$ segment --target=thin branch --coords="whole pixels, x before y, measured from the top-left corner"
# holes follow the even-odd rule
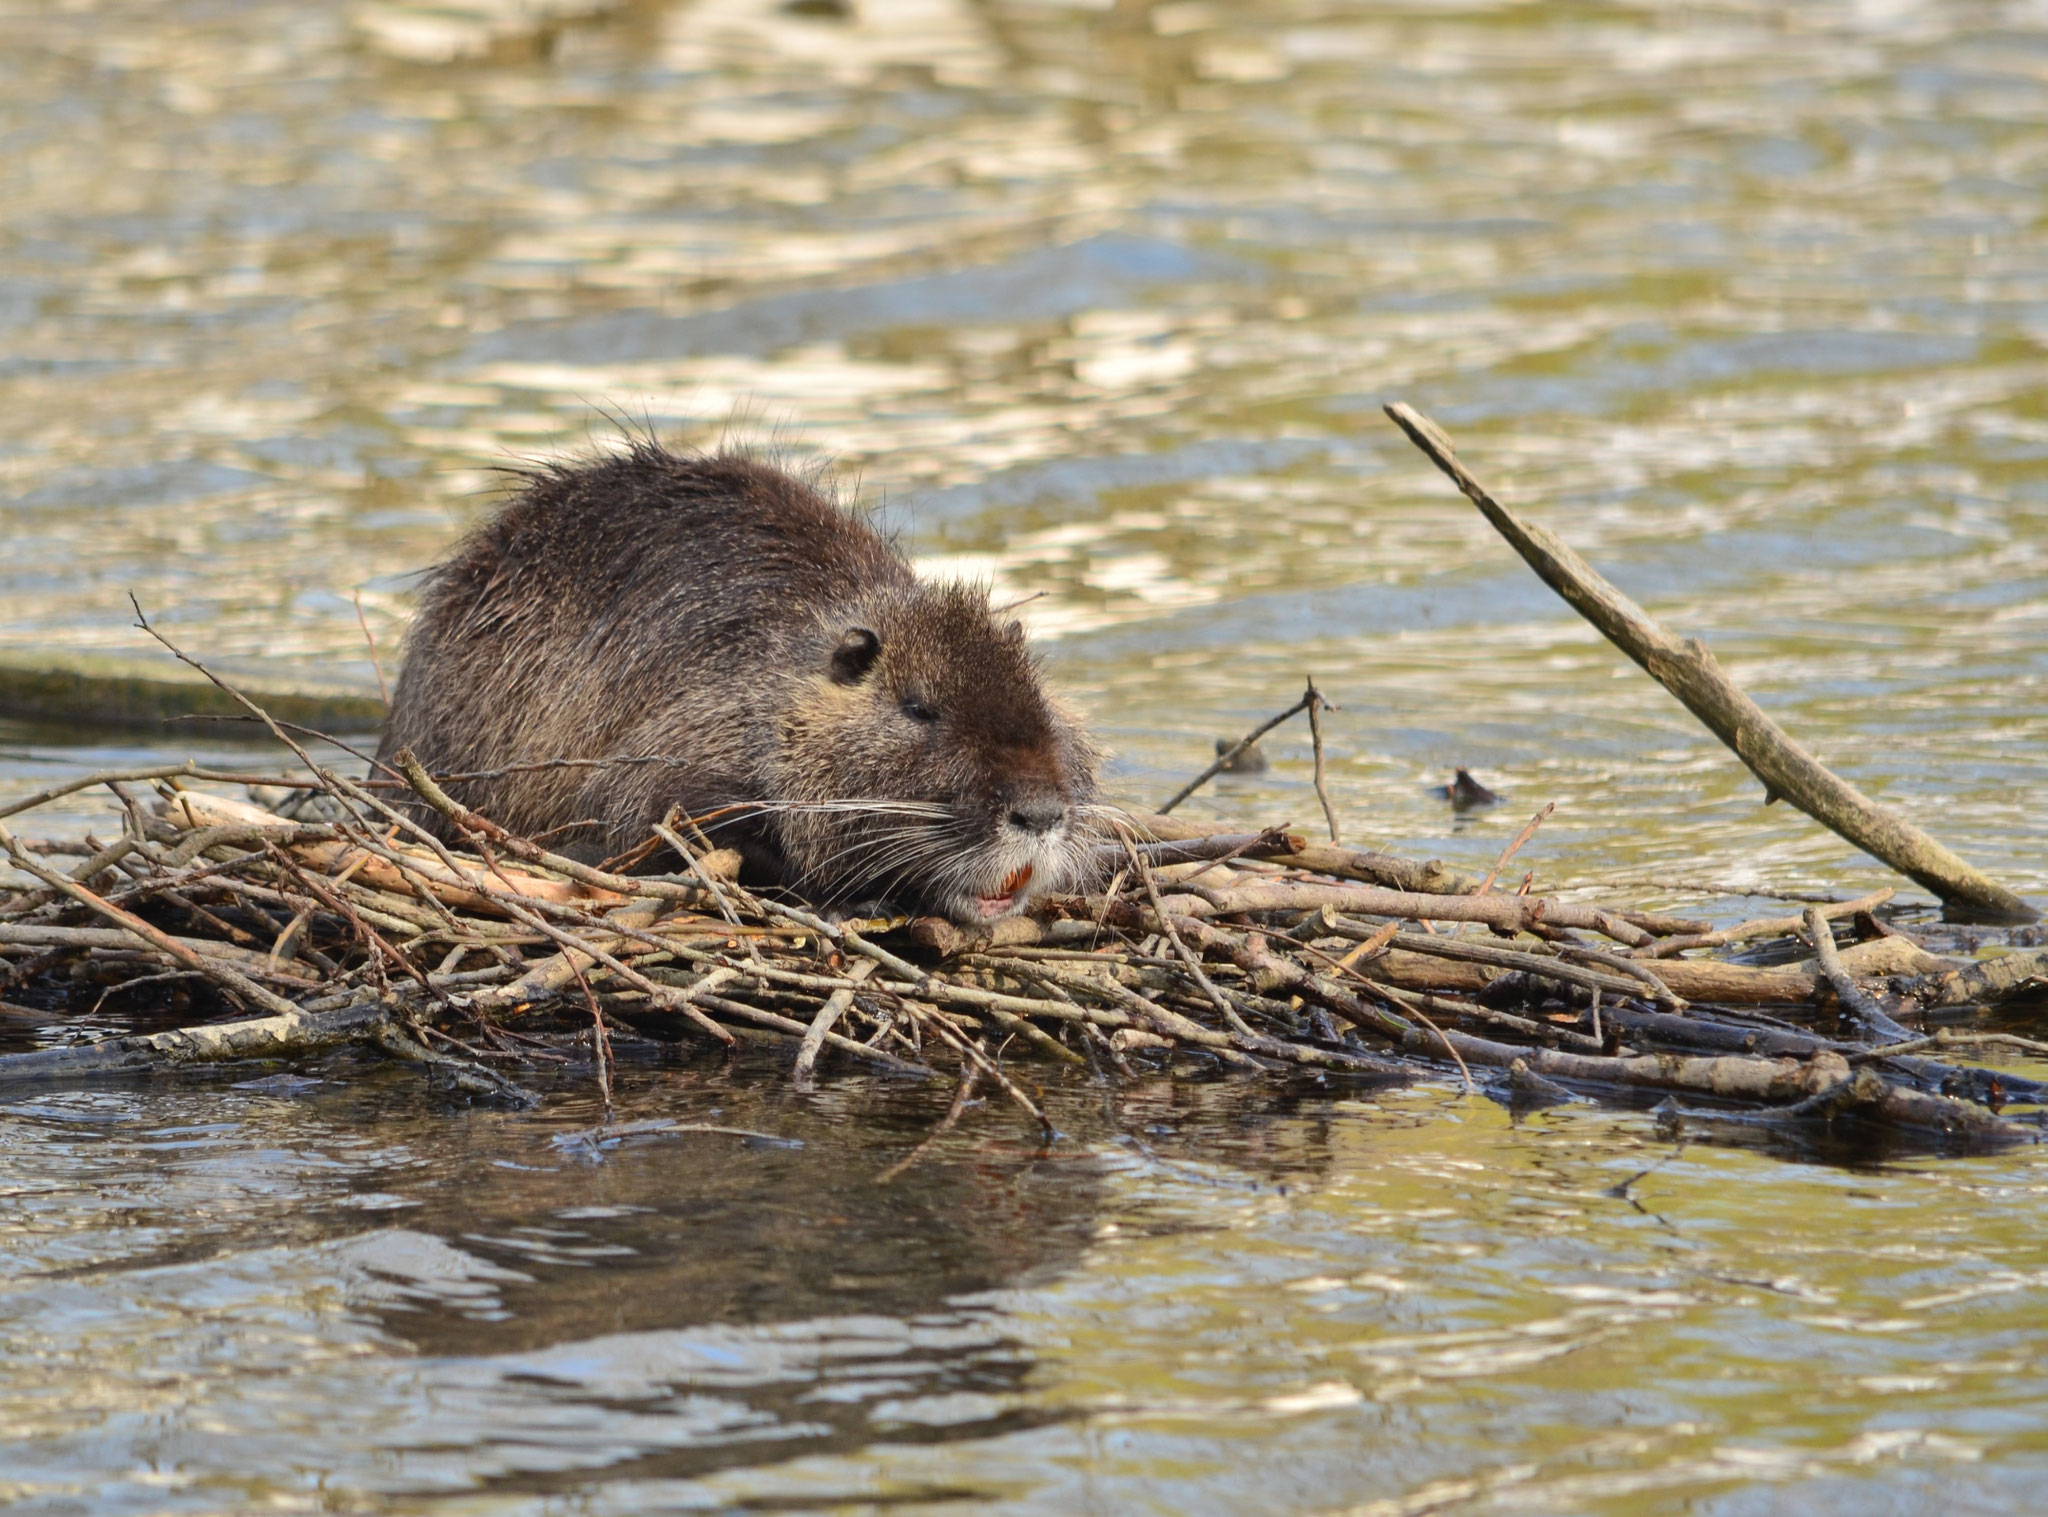
[[[369,657],[379,685],[380,695],[386,707],[390,707],[390,695],[378,655],[374,638],[368,625],[362,604],[360,589],[353,592],[353,601],[360,627],[364,636]]]
[[[1305,696],[1312,741],[1314,787],[1325,816],[1332,845],[1341,844],[1341,839],[1336,814],[1326,786],[1325,759],[1320,713],[1324,709],[1337,710],[1316,688],[1312,675],[1306,678]]]
[[[1311,690],[1290,707],[1265,721],[1218,755],[1212,763],[1157,809],[1161,815],[1169,813],[1217,774],[1224,771],[1232,762],[1267,733],[1298,713],[1309,709],[1320,697]]]
[[[1519,849],[1530,840],[1544,821],[1555,812],[1556,802],[1548,802],[1539,810],[1500,854],[1492,868],[1484,878],[1474,894],[1485,895],[1508,863]]]
[[[889,1184],[920,1161],[947,1131],[955,1126],[966,1109],[981,1075],[980,1068],[963,1059],[961,1067],[961,1077],[948,1111],[922,1142],[903,1158],[876,1176],[874,1183],[878,1186]]]

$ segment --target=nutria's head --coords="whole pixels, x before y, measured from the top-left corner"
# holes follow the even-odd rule
[[[1020,624],[991,610],[985,589],[906,584],[875,591],[824,616],[786,706],[772,763],[772,827],[796,881],[823,896],[846,901],[882,898],[972,924],[1014,913],[1036,897],[1077,887],[1090,855],[1090,816],[1099,754],[1073,716],[1045,690]]]

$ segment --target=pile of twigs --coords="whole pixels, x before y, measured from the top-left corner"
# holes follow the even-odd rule
[[[1063,1064],[1110,1080],[1166,1064],[1376,1080],[1452,1078],[1531,1102],[1588,1092],[1794,1130],[1838,1122],[1969,1146],[2034,1139],[2048,1102],[2048,1085],[1954,1059],[1972,1046],[2038,1058],[2048,1042],[1947,1026],[1955,1012],[2041,991],[2048,953],[2021,952],[1979,962],[1938,959],[1877,915],[1891,891],[1728,927],[1493,888],[1546,807],[1479,880],[1430,864],[1340,846],[1323,775],[1318,689],[1224,752],[1165,811],[1286,717],[1306,711],[1316,740],[1316,787],[1333,841],[1318,845],[1284,829],[1217,835],[1160,814],[1112,816],[1101,840],[1101,888],[969,936],[945,920],[835,922],[736,882],[737,859],[665,826],[656,834],[685,869],[669,876],[622,876],[560,856],[460,807],[410,758],[366,782],[324,768],[265,711],[215,679],[300,760],[289,778],[174,767],[95,776],[0,808],[0,821],[90,785],[109,785],[125,807],[118,839],[29,847],[0,824],[0,847],[29,884],[0,884],[0,992],[39,1004],[0,1007],[47,1024],[151,987],[218,1013],[198,1024],[0,1056],[0,1084],[230,1059],[297,1057],[347,1044],[374,1044],[469,1096],[526,1102],[522,1066],[587,1063],[609,1102],[616,1047],[626,1040],[786,1046],[800,1086],[824,1064],[961,1080],[948,1124],[984,1080],[1051,1131],[1032,1087]],[[1477,482],[1428,418],[1397,404],[1388,413],[1555,590],[1724,739],[1767,788],[1960,910],[2018,923],[2035,908],[1826,769],[1743,694],[1703,645],[1668,633],[1548,531],[1510,511]],[[289,814],[191,786],[206,783],[299,787]],[[419,807],[437,811],[464,846],[449,848],[414,819]]]
[[[520,1071],[552,1063],[586,1067],[609,1099],[616,1059],[650,1042],[780,1046],[800,1086],[835,1068],[960,1078],[962,1096],[985,1082],[1044,1125],[1040,1085],[1062,1065],[1109,1081],[1165,1067],[1463,1082],[1529,1100],[1587,1092],[1786,1125],[1855,1120],[1970,1145],[2030,1139],[2037,1129],[1998,1110],[2048,1101],[2048,1087],[1951,1058],[1971,1043],[2048,1051],[2002,1033],[1917,1032],[1929,1013],[2023,992],[2047,972],[2033,953],[1968,964],[1934,958],[1873,914],[1890,892],[1730,927],[1505,890],[1430,864],[1307,840],[1284,829],[1218,835],[1165,816],[1131,812],[1102,838],[1101,887],[971,936],[945,920],[833,921],[735,882],[738,859],[665,829],[687,867],[664,876],[622,876],[562,857],[461,808],[409,757],[383,781],[354,781],[297,751],[305,769],[288,776],[178,768],[102,774],[0,808],[5,819],[89,785],[109,786],[125,808],[118,837],[28,845],[0,822],[0,844],[24,882],[0,887],[0,973],[11,1013],[103,1027],[110,1008],[182,1003],[204,1014],[188,1025],[0,1056],[0,1086],[231,1059],[293,1059],[365,1043],[427,1067],[440,1085],[475,1099],[529,1102]],[[1811,961],[1762,968],[1713,955],[1805,935]],[[230,785],[299,787],[292,804],[276,810],[221,792]],[[444,846],[399,801],[446,816],[465,846]]]

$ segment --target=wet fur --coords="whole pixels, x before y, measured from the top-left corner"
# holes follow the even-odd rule
[[[693,817],[742,805],[710,825],[717,840],[742,846],[752,872],[828,905],[882,897],[972,921],[1015,869],[1032,865],[1031,895],[1076,884],[1099,757],[1075,718],[1045,690],[1018,623],[993,614],[981,588],[922,584],[882,537],[807,482],[746,454],[680,455],[642,440],[618,455],[538,471],[503,511],[464,539],[425,582],[380,758],[408,745],[435,773],[489,770],[543,759],[665,756],[671,763],[532,771],[447,786],[457,799],[519,833],[557,833],[551,847],[590,861],[631,850],[674,805]],[[850,635],[870,628],[879,650]]]

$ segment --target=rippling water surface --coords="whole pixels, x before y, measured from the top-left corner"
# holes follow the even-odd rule
[[[0,656],[149,652],[128,623],[129,590],[190,650],[253,673],[374,685],[354,603],[388,655],[417,569],[492,502],[504,465],[603,445],[624,423],[703,444],[734,434],[827,460],[929,566],[983,575],[1021,597],[1062,678],[1116,750],[1116,792],[1150,801],[1314,675],[1332,697],[1332,786],[1351,839],[1469,862],[1490,860],[1532,809],[1560,805],[1524,858],[1546,886],[1599,881],[1681,905],[1695,882],[1774,890],[1869,888],[1876,866],[1785,807],[1540,585],[1379,414],[1395,398],[1430,411],[1499,493],[1551,524],[1674,628],[1703,634],[1760,701],[1842,772],[2038,900],[2048,677],[2048,12],[2033,4],[1390,5],[874,0],[355,0],[0,1]],[[646,1066],[630,1080],[629,1116],[679,1112],[803,1140],[800,1150],[697,1134],[592,1153],[551,1140],[595,1119],[573,1078],[539,1117],[442,1112],[393,1072],[289,1091],[206,1080],[24,1098],[3,1108],[0,1495],[25,1511],[585,1511],[999,1503],[1049,1511],[2012,1511],[2036,1504],[2048,1448],[2041,1164],[2031,1157],[1827,1169],[1740,1148],[1671,1148],[1650,1120],[1567,1111],[1524,1122],[1446,1091],[1055,1090],[1068,1141],[1042,1157],[990,1110],[896,1184],[870,1183],[943,1109],[944,1095],[847,1080],[802,1099],[748,1070]],[[6,787],[220,740],[0,729]],[[1208,813],[1312,820],[1305,734],[1281,734],[1268,773],[1226,780]],[[1462,764],[1511,800],[1463,823],[1427,792]]]

